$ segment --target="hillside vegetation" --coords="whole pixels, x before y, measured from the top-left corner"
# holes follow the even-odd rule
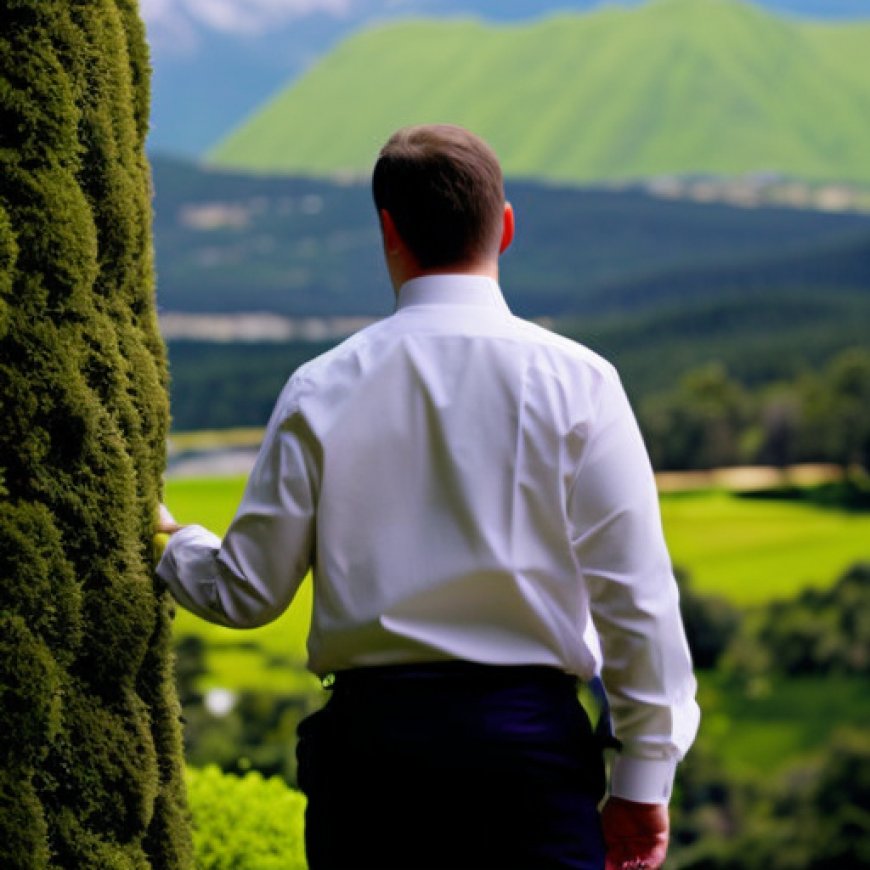
[[[617,364],[634,399],[673,387],[690,369],[716,361],[742,383],[756,385],[819,369],[844,348],[865,346],[870,312],[870,220],[865,214],[835,214],[770,207],[748,208],[659,199],[636,190],[614,191],[509,181],[507,191],[518,216],[518,236],[503,260],[502,281],[510,307],[520,316],[549,318],[556,329],[591,346]],[[292,318],[389,315],[393,302],[368,185],[215,171],[163,159],[154,161],[160,309],[207,315],[258,311]],[[297,366],[328,347],[330,342],[219,343],[170,341],[174,429],[179,430],[263,424],[282,385]]]
[[[495,25],[473,20],[413,20],[365,30],[345,41],[214,148],[209,157],[218,166],[321,175],[368,173],[380,145],[394,128],[411,123],[442,121],[467,125],[488,139],[498,151],[508,175],[574,182],[668,174],[772,171],[814,179],[870,180],[865,143],[870,140],[870,23],[828,24],[780,17],[738,0],[655,0],[637,8],[607,6],[586,14],[564,14],[521,25]]]
[[[802,288],[818,303],[832,300],[832,291],[865,294],[870,281],[870,217],[865,214],[835,214],[778,207],[740,208],[722,204],[660,199],[634,189],[615,191],[509,180],[506,192],[517,213],[517,238],[503,261],[503,284],[511,306],[521,316],[565,317],[661,307],[664,301],[680,305],[739,299],[740,307],[755,307],[776,290]],[[161,310],[203,313],[268,312],[290,316],[385,315],[392,310],[392,294],[382,258],[379,232],[368,183],[341,184],[334,181],[216,171],[173,160],[153,160],[157,215],[155,225]]]

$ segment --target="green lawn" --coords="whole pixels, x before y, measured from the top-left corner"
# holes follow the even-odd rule
[[[870,517],[805,504],[741,499],[725,492],[710,491],[687,494],[668,494],[662,497],[663,520],[675,563],[690,570],[696,590],[719,592],[739,605],[753,606],[810,585],[829,586],[853,560],[870,558]],[[727,684],[719,673],[699,673],[703,720],[699,738],[735,777],[776,769],[823,746],[835,726],[860,727],[870,719],[870,697],[862,678],[808,678],[777,681],[767,686],[754,686],[751,695]],[[206,675],[201,686],[262,692],[274,696],[305,695],[317,688],[317,681],[304,670],[306,632],[311,610],[311,584],[307,580],[289,611],[276,622],[255,630],[236,631],[208,624],[179,609],[175,624],[176,637],[192,633],[206,641]],[[197,521],[220,533],[226,530],[245,484],[242,478],[170,480],[166,487],[166,501],[181,522]]]
[[[774,772],[786,764],[818,751],[838,728],[864,729],[870,718],[870,698],[864,677],[828,676],[781,679],[760,690],[745,694],[730,686],[719,673],[701,672],[699,676],[698,700],[702,710],[702,720],[698,741],[724,762],[729,773],[739,776]]]
[[[773,598],[790,597],[806,587],[829,586],[846,567],[857,561],[870,559],[870,514],[849,512],[802,503],[743,499],[723,491],[663,495],[661,500],[663,521],[673,561],[690,572],[696,591],[715,592],[742,606],[763,604]]]

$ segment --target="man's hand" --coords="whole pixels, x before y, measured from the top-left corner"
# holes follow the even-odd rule
[[[166,506],[161,503],[159,505],[153,540],[153,549],[152,556],[155,566],[159,562],[162,556],[171,535],[179,530],[183,527],[178,524]]]
[[[601,814],[602,827],[606,846],[606,870],[654,870],[663,864],[667,850],[669,834],[669,819],[667,806],[662,804],[646,804],[611,796],[605,804]]]
[[[165,534],[170,535],[180,530],[182,526],[178,524],[168,509],[164,504],[160,503],[158,509],[158,514],[155,532],[158,534]]]

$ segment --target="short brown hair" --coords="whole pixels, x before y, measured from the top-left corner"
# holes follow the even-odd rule
[[[495,153],[482,139],[460,127],[449,125],[422,125],[403,128],[394,133],[381,150],[373,173],[372,188],[376,209],[389,212],[401,237],[423,268],[439,268],[472,263],[498,253],[505,199],[502,171]]]

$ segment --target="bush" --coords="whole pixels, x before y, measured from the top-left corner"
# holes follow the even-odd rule
[[[740,619],[737,609],[721,596],[698,594],[691,587],[689,575],[678,568],[675,573],[680,591],[680,606],[687,639],[695,666],[701,669],[713,668],[737,631]]]
[[[712,803],[709,808],[720,810],[715,824],[689,803],[685,812],[679,805],[675,809],[675,842],[670,864],[676,870],[840,870],[870,867],[870,813],[867,809],[870,798],[870,738],[861,732],[839,731],[833,736],[831,743],[812,759],[792,766],[779,777],[759,779],[751,783],[732,783],[728,788],[728,801],[724,804]]]
[[[303,795],[287,787],[277,776],[267,780],[255,771],[241,777],[222,773],[217,767],[211,766],[200,770],[189,768],[187,774],[189,801],[193,816],[196,865],[199,870],[305,870],[303,823],[305,800]]]
[[[870,671],[870,564],[857,564],[847,571],[830,590],[807,590],[793,600],[775,601],[746,623],[729,648],[723,663],[732,674],[740,678],[749,679],[778,674],[791,676],[836,674],[865,675]]]

